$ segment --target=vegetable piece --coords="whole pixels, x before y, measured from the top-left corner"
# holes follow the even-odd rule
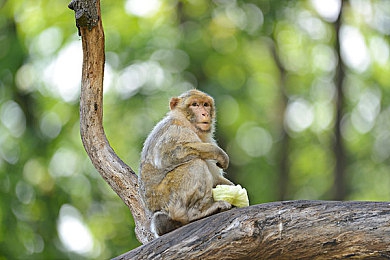
[[[246,189],[241,187],[240,185],[235,186],[231,185],[217,185],[215,189],[214,187],[212,191],[213,193],[213,197],[215,201],[220,201],[222,200],[228,202],[234,206],[238,207],[242,207],[249,206],[249,201]]]

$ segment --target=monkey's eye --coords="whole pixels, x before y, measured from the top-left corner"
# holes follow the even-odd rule
[[[198,106],[198,103],[194,102],[190,105],[193,106]]]
[[[209,106],[209,103],[205,102],[207,103],[203,103],[205,104],[202,106],[207,107]]]

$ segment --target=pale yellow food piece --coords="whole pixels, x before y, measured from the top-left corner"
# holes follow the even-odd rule
[[[238,207],[242,207],[249,206],[249,201],[246,189],[241,187],[240,185],[235,186],[231,185],[218,185],[212,190],[213,194],[213,197],[215,201],[223,201],[221,200],[228,202],[234,206]]]

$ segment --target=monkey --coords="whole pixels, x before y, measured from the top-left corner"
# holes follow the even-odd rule
[[[213,98],[207,94],[193,88],[177,97],[172,97],[169,104],[170,110],[167,114],[154,128],[145,140],[141,155],[139,176],[138,180],[140,194],[143,204],[151,215],[150,229],[156,238],[191,222],[213,214],[231,209],[232,205],[225,201],[213,201],[212,190],[218,184],[235,185],[222,175],[228,166],[229,158],[225,151],[219,147],[213,137],[215,126],[216,111]]]

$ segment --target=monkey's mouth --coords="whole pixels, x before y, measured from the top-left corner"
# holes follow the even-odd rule
[[[203,131],[208,131],[210,128],[210,122],[201,122],[197,123],[197,128],[198,128]]]

